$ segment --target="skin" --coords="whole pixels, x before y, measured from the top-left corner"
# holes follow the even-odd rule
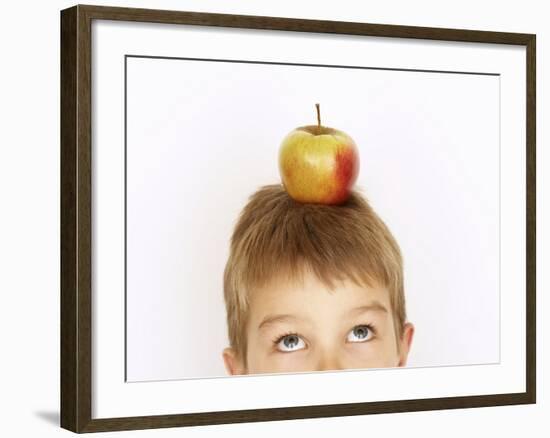
[[[233,349],[228,347],[223,350],[223,357],[226,369],[229,375],[290,372],[321,371],[370,368],[401,367],[406,365],[415,327],[407,321],[400,339],[396,335],[388,291],[382,287],[368,288],[359,286],[348,280],[337,283],[336,289],[332,292],[311,273],[306,273],[303,284],[287,281],[274,281],[251,297],[249,318],[246,330],[247,336],[247,354],[245,360],[241,360]]]

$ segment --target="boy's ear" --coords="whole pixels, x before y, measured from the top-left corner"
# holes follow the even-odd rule
[[[234,349],[229,347],[224,349],[222,354],[226,370],[229,375],[233,375],[246,374],[246,371],[241,360],[238,357]]]
[[[407,358],[410,350],[410,346],[411,346],[414,333],[414,326],[410,322],[406,322],[403,328],[403,333],[401,339],[399,340],[400,348],[399,357],[399,361],[398,366],[401,367],[405,366],[407,362]]]

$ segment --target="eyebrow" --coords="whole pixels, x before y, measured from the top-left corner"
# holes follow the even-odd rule
[[[388,313],[388,309],[384,305],[377,301],[373,301],[371,304],[359,306],[351,310],[350,313],[357,314],[363,313],[369,311],[374,311]]]
[[[278,314],[274,315],[269,315],[264,318],[260,324],[259,323],[258,329],[261,329],[278,322],[296,321],[298,318],[293,315],[289,314]]]
[[[266,316],[258,326],[258,329],[261,329],[273,324],[281,322],[295,321],[300,318],[290,314],[278,314],[274,315],[270,315]],[[379,312],[388,313],[388,309],[384,305],[377,301],[374,301],[370,304],[361,306],[354,308],[349,312],[352,314],[361,314],[370,311],[374,311]]]

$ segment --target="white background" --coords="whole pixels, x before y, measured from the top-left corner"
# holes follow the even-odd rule
[[[248,197],[262,185],[280,183],[277,161],[279,146],[285,134],[296,126],[316,123],[315,102],[321,102],[322,123],[347,132],[356,142],[362,162],[356,186],[390,228],[403,252],[408,319],[417,327],[408,366],[428,366],[499,363],[499,157],[500,76],[219,62],[131,57],[127,59],[127,316],[127,369],[129,381],[157,380],[226,375],[220,354],[228,344],[223,299],[223,274],[232,228]],[[97,141],[94,146],[105,162],[124,149],[121,142]],[[365,47],[364,55],[355,56],[354,65],[380,65]],[[109,183],[109,192],[115,190],[114,181]]]
[[[11,436],[29,435],[52,436],[69,432],[57,430],[59,387],[58,371],[59,367],[59,129],[59,9],[70,6],[69,2],[52,2],[43,5],[37,2],[31,7],[26,3],[26,27],[15,19],[7,20],[2,41],[19,41],[16,45],[3,43],[2,104],[3,121],[0,145],[2,153],[1,194],[7,205],[2,212],[2,262],[1,289],[5,300],[0,321],[4,346],[2,373],[5,378],[1,401],[5,428]],[[279,2],[269,7],[233,1],[230,7],[220,2],[113,2],[108,4],[191,10],[399,24],[405,24],[538,33],[538,142],[539,146],[538,199],[539,275],[543,272],[542,257],[542,176],[544,129],[542,125],[545,88],[543,82],[545,56],[543,24],[548,18],[541,9],[529,10],[529,6],[543,3],[526,2],[523,9],[493,1],[479,5],[472,2],[457,2],[455,7],[431,2],[375,4],[363,9],[356,5],[299,3]],[[456,436],[490,434],[509,436],[530,432],[532,436],[542,436],[543,412],[549,410],[543,388],[547,388],[541,369],[546,351],[541,348],[545,337],[543,322],[539,315],[539,390],[539,405],[327,419],[308,420],[121,433],[128,436],[140,434],[158,435],[213,436],[232,435],[241,436],[313,433],[329,436],[344,431],[353,432],[360,428],[372,434],[389,433],[393,435],[408,433],[413,436]],[[540,316],[547,306],[542,294],[543,286],[539,281],[538,307]],[[10,6],[11,10],[5,10],[5,17],[20,17],[24,7]]]

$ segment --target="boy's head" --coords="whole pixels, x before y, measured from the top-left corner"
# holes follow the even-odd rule
[[[399,247],[389,230],[363,197],[356,190],[342,205],[305,204],[294,201],[279,183],[262,187],[250,197],[237,222],[231,239],[230,254],[224,271],[224,290],[230,346],[223,351],[225,366],[229,374],[330,370],[349,368],[391,367],[405,365],[414,330],[412,324],[406,322],[402,258]]]

